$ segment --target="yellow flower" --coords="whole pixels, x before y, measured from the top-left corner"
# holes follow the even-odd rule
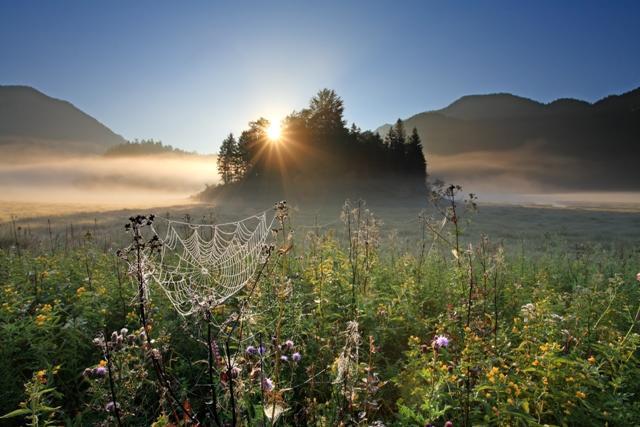
[[[507,402],[508,404],[513,405],[514,403],[513,399],[509,398],[508,397]]]
[[[592,354],[587,360],[588,360],[588,363],[592,365],[596,363],[596,359],[595,358]]]
[[[38,314],[40,315],[36,316],[35,323],[39,326],[41,326],[45,324],[47,320],[47,316],[42,314]]]
[[[82,296],[85,291],[86,291],[85,287],[81,286],[82,287],[79,287],[76,291],[77,296]]]
[[[537,366],[539,365],[539,361],[537,359],[533,361],[532,364],[533,366]]]
[[[549,350],[549,346],[546,342],[545,344],[540,345],[540,351],[544,353],[548,351]]]
[[[486,375],[488,379],[491,383],[494,383],[495,381],[495,375],[498,374],[499,370],[498,368],[494,366]]]
[[[47,374],[46,370],[39,370],[38,372],[37,370],[36,376],[37,380],[42,383],[46,383],[47,377],[46,379],[46,374]]]
[[[103,360],[100,360],[99,365],[101,367],[105,367],[107,365],[107,361]]]
[[[547,377],[543,377],[543,383],[544,385],[548,385],[548,381]]]
[[[584,399],[586,398],[586,394],[581,391],[576,391],[576,397],[581,398],[579,399]]]

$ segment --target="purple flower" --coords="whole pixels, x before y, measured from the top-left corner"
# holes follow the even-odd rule
[[[288,362],[289,359],[288,358],[286,355],[281,355],[280,358],[280,360],[284,362]]]
[[[238,367],[234,366],[231,370],[231,374],[232,378],[237,378],[240,373],[240,369]]]
[[[436,336],[434,340],[435,346],[438,348],[444,347],[448,347],[449,344],[449,340],[446,336],[442,335],[438,335],[440,336]]]
[[[292,356],[292,360],[295,362],[299,362],[300,361],[302,357],[300,353],[298,352],[294,352]]]
[[[113,404],[115,403],[113,401],[109,401],[105,406],[105,410],[108,412],[115,412],[113,411],[117,408],[115,407],[120,405]]]
[[[291,340],[286,340],[285,343],[285,347],[286,345],[287,349],[291,350],[294,346],[294,342]]]
[[[260,346],[257,350],[260,355],[264,355],[266,352],[266,350],[264,346]]]
[[[273,382],[272,380],[268,378],[264,378],[262,382],[262,386],[263,390],[268,391],[269,391],[273,390],[274,386]]]
[[[246,353],[250,355],[254,355],[258,353],[258,351],[253,345],[249,345],[246,349]]]
[[[93,375],[97,377],[104,377],[107,373],[107,369],[104,367],[101,366],[96,368],[93,371]]]

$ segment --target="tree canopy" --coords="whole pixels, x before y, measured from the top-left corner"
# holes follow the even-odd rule
[[[385,178],[420,180],[424,183],[426,179],[426,164],[421,140],[415,128],[407,138],[403,122],[399,118],[383,140],[378,133],[363,131],[353,123],[348,129],[344,114],[344,102],[332,89],[322,89],[312,98],[307,108],[293,112],[283,120],[281,134],[276,141],[268,137],[269,120],[262,118],[250,122],[238,139],[231,134],[222,142],[218,159],[218,167],[223,183],[259,181],[310,179],[331,180]]]

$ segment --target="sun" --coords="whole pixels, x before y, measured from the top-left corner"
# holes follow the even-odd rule
[[[270,140],[275,141],[279,139],[281,134],[281,127],[280,123],[275,120],[271,122],[266,130],[267,135]]]

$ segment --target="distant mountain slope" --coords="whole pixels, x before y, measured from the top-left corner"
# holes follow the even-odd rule
[[[17,150],[33,152],[43,150],[65,154],[103,153],[111,146],[126,142],[123,138],[115,133],[92,117],[86,114],[68,102],[52,98],[30,87],[24,86],[0,86],[0,146],[4,150]]]
[[[465,96],[443,109],[417,114],[405,120],[405,128],[410,129],[416,127],[421,135],[432,174],[451,179],[463,179],[471,177],[477,182],[498,178],[532,183],[536,186],[551,189],[640,190],[640,168],[637,163],[640,158],[640,88],[620,95],[613,95],[593,103],[571,99],[560,99],[547,104],[508,94],[497,94]],[[389,130],[389,124],[376,129],[382,136]]]

